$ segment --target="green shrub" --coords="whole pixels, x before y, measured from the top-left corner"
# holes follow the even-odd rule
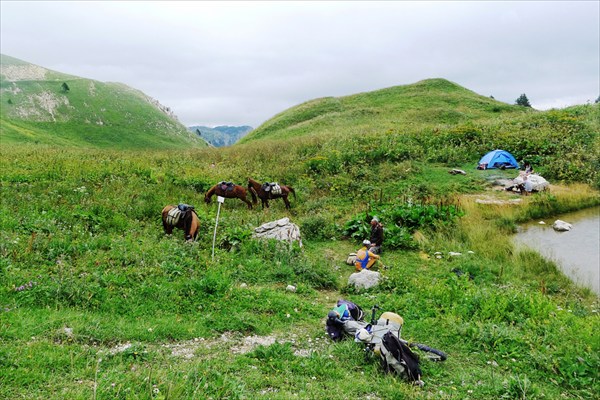
[[[370,205],[370,211],[359,213],[345,223],[343,235],[359,241],[370,237],[370,219],[376,215],[384,226],[384,234],[385,246],[394,249],[402,248],[411,249],[418,247],[411,235],[417,230],[425,228],[434,230],[443,225],[452,225],[463,213],[458,207],[452,204],[427,204],[423,203],[417,204],[410,200],[405,203],[381,204]]]

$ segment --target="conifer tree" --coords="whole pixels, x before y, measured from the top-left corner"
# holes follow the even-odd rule
[[[531,108],[531,105],[526,95],[527,94],[521,94],[514,104],[518,105]]]

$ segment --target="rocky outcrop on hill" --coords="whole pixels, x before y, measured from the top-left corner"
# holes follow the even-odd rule
[[[27,80],[44,80],[46,77],[47,69],[31,64],[25,65],[3,65],[0,74],[8,81],[13,82]]]
[[[179,122],[178,118],[172,110],[168,107],[163,105],[158,101],[149,96],[145,95],[146,100],[151,104],[162,112],[167,115],[171,118]]]
[[[57,113],[57,109],[61,106],[69,106],[69,101],[67,97],[62,95],[56,94],[49,91],[43,91],[38,94],[28,95],[23,103],[15,108],[14,114],[20,118],[41,122],[46,122],[51,121],[56,122],[57,118],[61,120],[68,120],[68,118]]]

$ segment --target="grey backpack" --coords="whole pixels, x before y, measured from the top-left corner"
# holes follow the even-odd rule
[[[380,357],[381,365],[385,372],[389,373],[393,373],[398,375],[409,381],[420,383],[422,373],[420,368],[418,356],[412,352],[408,346],[400,340],[392,331],[389,331],[383,336],[380,348]]]

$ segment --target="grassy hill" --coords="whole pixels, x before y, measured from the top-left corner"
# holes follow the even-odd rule
[[[534,111],[527,108],[509,105],[477,94],[445,79],[429,79],[409,85],[394,87],[342,97],[329,97],[312,100],[281,112],[257,128],[250,134],[241,140],[242,143],[264,138],[283,138],[313,134],[323,135],[341,132],[348,134],[367,134],[391,129],[406,132],[413,132],[430,127],[462,124],[506,115],[513,117]]]
[[[404,120],[402,125],[375,124],[363,132],[343,129],[312,133],[292,130],[283,137],[274,134],[224,148],[134,151],[46,146],[2,142],[0,161],[0,398],[22,399],[107,398],[148,399],[255,399],[335,399],[345,398],[404,399],[594,398],[600,389],[599,297],[567,279],[556,265],[532,251],[515,247],[511,237],[518,223],[600,204],[598,186],[600,105],[584,105],[542,112],[507,107],[507,111],[461,111],[478,118],[450,123]],[[340,297],[368,308],[375,304],[404,316],[403,337],[446,351],[450,358],[439,364],[422,357],[424,387],[420,388],[383,373],[377,359],[366,359],[361,347],[351,340],[333,344],[325,335],[324,318]],[[297,196],[288,212],[279,199],[271,202],[270,210],[248,209],[241,201],[227,199],[221,208],[203,203],[205,191],[222,179],[245,185],[248,176],[260,181],[276,181],[294,186]],[[492,182],[513,177],[517,171],[475,170],[478,159],[490,148],[504,148],[532,161],[535,168],[551,181],[550,192],[523,197],[497,189]],[[346,284],[354,268],[344,262],[368,233],[368,219],[378,215],[385,227],[383,284],[370,290],[357,290]],[[185,244],[181,230],[165,237],[160,218],[162,206],[181,202],[195,205],[200,221],[199,241]],[[301,228],[303,248],[252,239],[253,228],[286,216]],[[414,94],[429,99],[424,103],[443,104],[435,95]],[[449,175],[449,168],[463,168],[468,175]],[[212,246],[216,214],[219,218],[214,255]],[[480,204],[479,198],[495,200],[498,204]]]
[[[206,146],[205,142],[189,132],[174,116],[169,110],[141,92],[122,84],[98,82],[49,70],[5,55],[1,55],[0,96],[1,143],[35,143],[52,145],[128,149],[201,147]]]

